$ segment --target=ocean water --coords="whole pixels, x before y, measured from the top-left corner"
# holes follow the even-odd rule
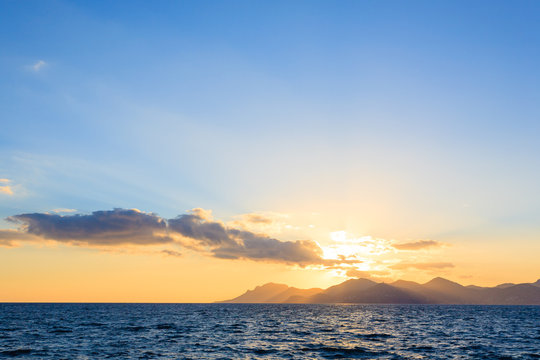
[[[0,358],[43,359],[103,359],[107,358],[164,359],[440,359],[540,359],[540,306],[449,306],[427,305],[317,305],[287,304],[0,304]]]

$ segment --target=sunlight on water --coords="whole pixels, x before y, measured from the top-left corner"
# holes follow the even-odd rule
[[[307,359],[362,358],[393,359],[451,359],[464,358],[487,359],[536,359],[540,357],[540,307],[532,306],[340,305],[255,304],[0,304],[0,357],[44,359],[93,359],[97,358],[182,359],[221,359],[225,358],[244,359]]]

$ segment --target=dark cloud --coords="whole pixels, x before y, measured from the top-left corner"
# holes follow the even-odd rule
[[[420,240],[420,241],[398,244],[393,244],[393,247],[399,250],[419,250],[427,248],[439,247],[444,246],[444,243],[439,242],[432,240]]]
[[[173,250],[163,250],[160,252],[168,256],[179,257],[183,256],[182,255],[180,252]]]
[[[20,231],[8,229],[2,229],[0,232],[0,246],[9,247],[15,246],[16,241],[26,241],[38,239],[34,236]]]
[[[453,268],[454,264],[447,262],[429,262],[427,263],[400,263],[390,266],[392,269],[401,270],[409,269],[411,268],[421,270],[433,270],[449,268]]]
[[[13,241],[13,237],[12,235],[13,231],[7,230],[0,230],[0,246],[5,247],[10,247],[14,246]]]
[[[259,261],[273,261],[304,266],[311,264],[331,265],[342,261],[321,259],[322,250],[316,242],[307,240],[293,241],[283,241],[264,235],[225,226],[222,222],[212,220],[210,212],[200,209],[194,209],[187,214],[180,215],[174,219],[166,220],[154,214],[131,209],[116,209],[109,211],[96,211],[89,215],[64,215],[44,213],[36,213],[13,215],[6,220],[20,224],[19,231],[9,230],[9,235],[17,234],[21,239],[30,236],[36,239],[44,238],[79,245],[112,245],[131,244],[140,245],[172,242],[174,237],[182,245],[198,251],[203,251],[217,258],[236,259],[249,259]],[[162,250],[164,254],[175,256],[181,255],[174,250]],[[11,244],[12,237],[3,241],[0,235],[0,243]]]
[[[177,218],[168,220],[169,228],[170,230],[178,233],[185,237],[197,240],[206,245],[211,245],[230,244],[234,242],[230,237],[226,229],[223,224],[216,222],[208,221],[199,214],[195,213],[190,214],[179,215]]]
[[[307,240],[293,241],[281,241],[264,235],[260,235],[245,231],[231,229],[227,232],[236,240],[234,245],[228,245],[220,246],[212,250],[214,256],[222,258],[240,258],[256,260],[261,260],[280,261],[288,263],[293,263],[301,265],[318,264],[325,262],[321,257],[323,251],[315,242]]]
[[[98,245],[136,244],[140,245],[171,242],[171,240],[166,234],[167,226],[166,221],[154,214],[146,213],[133,209],[116,209],[108,211],[96,211],[89,215],[64,215],[41,213],[33,213],[10,216],[7,220],[21,225],[21,230],[26,233],[61,242],[76,242]]]
[[[197,241],[199,245],[207,246],[213,256],[226,259],[243,259],[277,261],[305,265],[325,262],[321,259],[322,249],[314,241],[282,241],[263,235],[244,230],[228,228],[220,222],[213,221],[199,212],[194,211],[190,214],[181,215],[174,219],[169,220],[169,231],[176,232],[187,238]]]

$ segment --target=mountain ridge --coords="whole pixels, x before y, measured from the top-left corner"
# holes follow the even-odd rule
[[[303,303],[320,304],[345,303],[368,304],[468,304],[497,305],[540,305],[540,279],[533,283],[525,283],[519,284],[507,283],[491,287],[483,287],[472,285],[465,286],[441,277],[437,277],[427,282],[422,284],[413,281],[399,280],[389,283],[379,282],[364,278],[350,279],[326,289],[313,288],[309,289],[300,289],[283,284],[269,283],[256,287],[233,299],[217,302],[222,303]]]
[[[301,289],[293,287],[290,287],[284,284],[268,283],[257,287],[252,290],[248,290],[243,294],[230,300],[218,301],[218,303],[281,303],[294,296],[307,297],[311,296],[324,290],[319,288],[305,289]]]

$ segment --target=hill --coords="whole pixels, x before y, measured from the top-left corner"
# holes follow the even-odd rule
[[[506,305],[540,305],[540,280],[534,283],[522,284],[504,284],[494,287],[465,286],[443,278],[437,277],[426,283],[422,284],[410,281],[399,280],[389,284],[383,283],[378,283],[368,279],[351,279],[326,289],[300,289],[281,284],[269,283],[251,290],[233,299],[221,302],[228,303],[351,303],[374,304],[467,304]]]
[[[244,294],[230,300],[220,301],[222,303],[280,303],[285,302],[292,297],[309,298],[324,290],[318,288],[308,289],[300,289],[282,284],[268,283],[261,286],[257,286],[255,289],[246,291]]]

